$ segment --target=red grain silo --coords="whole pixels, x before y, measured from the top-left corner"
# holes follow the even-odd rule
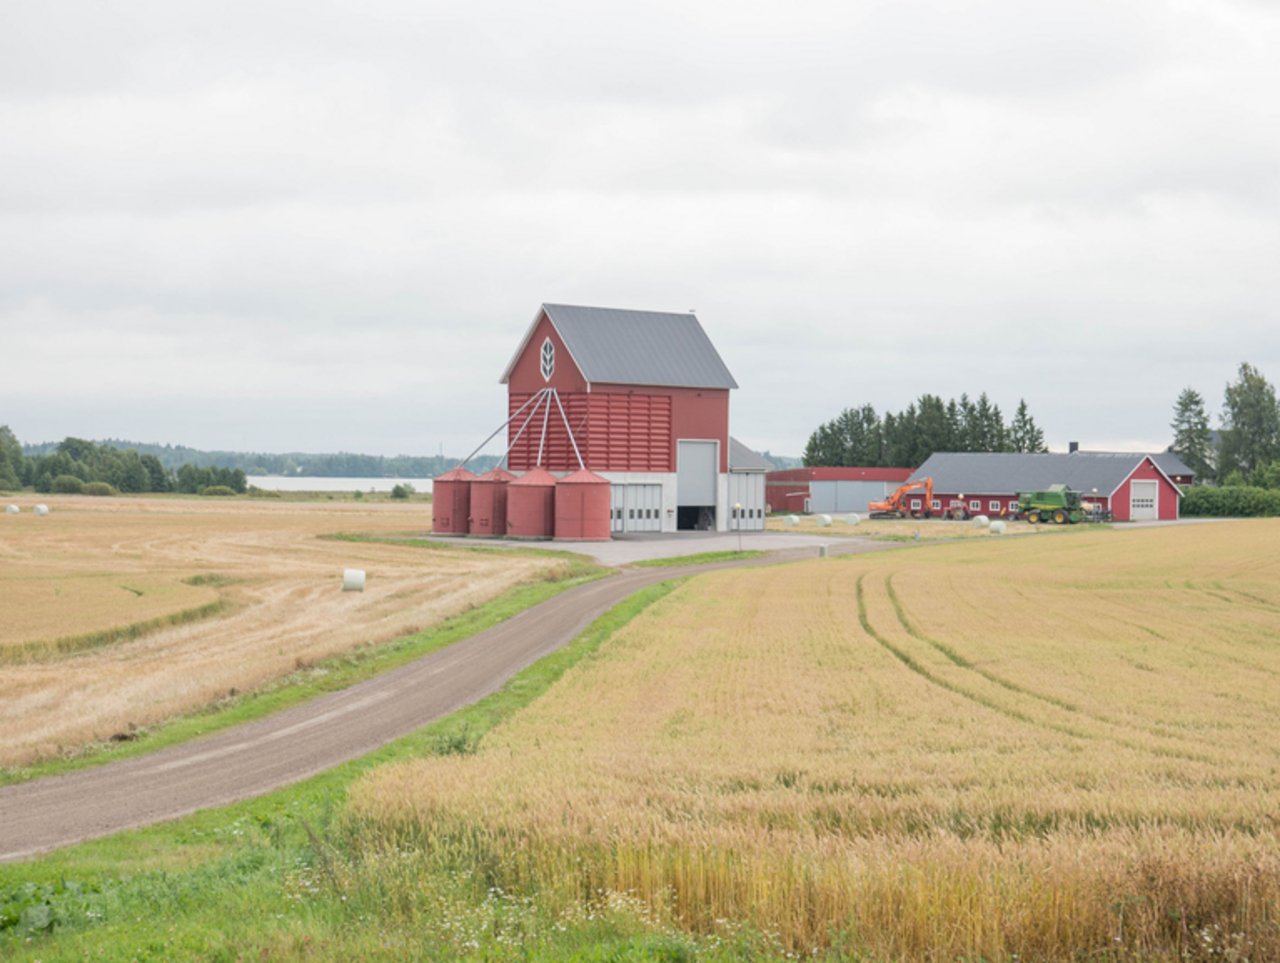
[[[582,469],[560,479],[555,490],[555,538],[566,540],[610,540],[611,482],[588,470]]]
[[[496,466],[470,483],[470,512],[469,533],[474,536],[491,536],[506,537],[507,487],[517,476]]]
[[[439,534],[456,534],[463,535],[468,534],[471,485],[476,478],[475,474],[465,468],[457,467],[435,478],[433,482],[433,532]]]
[[[506,512],[507,536],[515,538],[552,538],[554,530],[556,479],[551,473],[540,467],[534,467],[507,485],[507,499]]]

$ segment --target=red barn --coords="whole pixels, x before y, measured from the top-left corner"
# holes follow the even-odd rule
[[[729,392],[738,387],[695,315],[550,304],[541,305],[500,381],[508,386],[508,468],[519,473],[539,465],[560,476],[583,466],[612,483],[609,525],[612,532],[761,529],[764,523],[763,486],[730,477]],[[541,404],[535,396],[547,388],[554,389],[553,404]]]
[[[986,514],[994,517],[1016,511],[1019,492],[1044,490],[1054,484],[1064,484],[1081,494],[1084,501],[1097,504],[1119,522],[1179,518],[1181,490],[1157,463],[1157,454],[1074,451],[1070,453],[934,453],[911,477],[911,481],[931,476],[934,481],[934,511],[962,510],[971,515]],[[924,508],[921,495],[908,497],[908,507]]]

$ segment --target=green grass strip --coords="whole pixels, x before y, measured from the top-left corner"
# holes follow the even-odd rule
[[[669,557],[643,560],[632,563],[635,567],[674,567],[684,565],[708,564],[717,562],[749,559],[764,556],[766,552],[759,550],[727,550],[725,551],[712,551],[690,555]]]
[[[644,588],[605,613],[569,644],[514,676],[503,688],[472,705],[373,752],[303,782],[251,800],[73,846],[26,862],[0,865],[0,959],[248,959],[288,957],[322,958],[451,959],[448,949],[404,945],[416,924],[393,918],[372,919],[323,882],[326,861],[351,855],[335,849],[341,835],[329,831],[343,805],[347,788],[363,774],[382,764],[474,749],[485,734],[529,704],[643,610],[673,590],[681,579]],[[632,936],[587,931],[565,937],[586,951],[602,936],[630,947]],[[652,948],[652,936],[638,933],[636,950]],[[565,958],[563,948],[548,947],[550,958]],[[646,959],[647,952],[628,953],[622,958]]]

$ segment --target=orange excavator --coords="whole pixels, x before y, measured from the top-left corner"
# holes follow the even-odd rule
[[[899,487],[883,501],[873,501],[868,504],[869,518],[904,518],[908,516],[919,518],[929,518],[932,513],[933,491],[933,480],[930,476],[916,481],[907,483]],[[920,490],[924,491],[923,508],[911,510],[906,507],[906,499],[909,494]]]

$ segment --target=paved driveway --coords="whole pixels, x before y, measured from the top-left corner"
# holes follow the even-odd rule
[[[817,555],[819,546],[847,542],[861,542],[870,540],[844,537],[830,538],[819,535],[767,532],[720,533],[716,532],[681,532],[657,534],[629,534],[616,537],[609,541],[559,541],[482,540],[474,543],[491,546],[519,548],[538,547],[569,551],[594,557],[604,565],[620,566],[651,559],[679,557],[704,553],[742,550],[761,551],[777,551],[809,548]]]

